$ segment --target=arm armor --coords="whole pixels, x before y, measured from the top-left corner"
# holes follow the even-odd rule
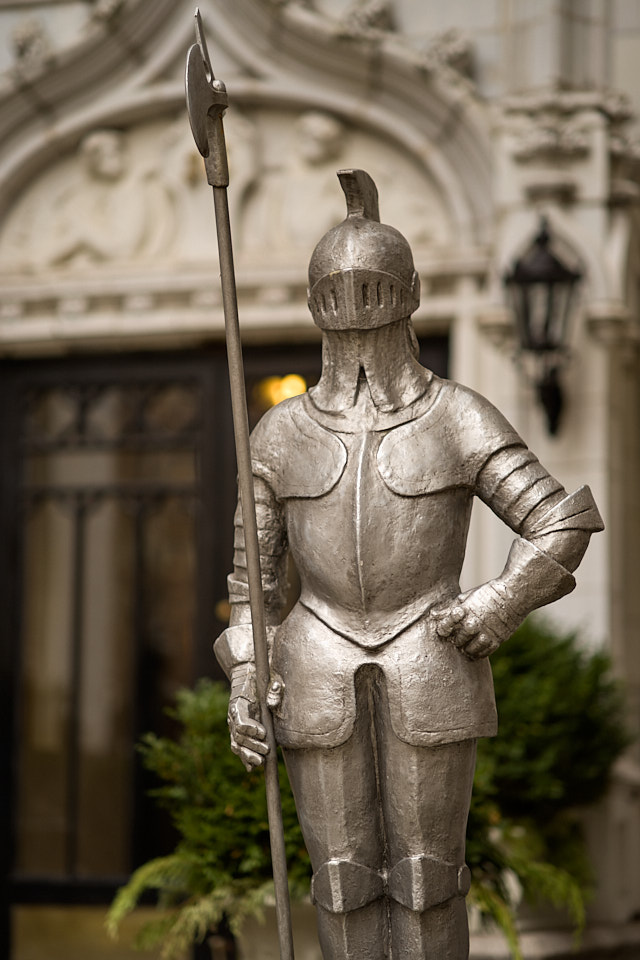
[[[603,524],[589,488],[584,486],[571,495],[546,471],[532,453],[523,446],[518,445],[498,451],[486,463],[478,478],[478,495],[521,537],[513,543],[505,568],[500,577],[489,583],[500,599],[499,607],[514,628],[534,609],[560,598],[575,588],[575,580],[572,574],[582,559],[592,533],[603,529]]]
[[[248,684],[247,691],[255,684],[254,655],[244,533],[241,504],[239,501],[234,518],[234,571],[228,578],[229,601],[231,606],[230,625],[214,643],[214,652],[226,675],[232,679],[232,694],[234,685]],[[254,476],[254,485],[262,581],[268,639],[279,622],[287,591],[286,562],[286,538],[283,506],[277,500],[268,483]],[[251,669],[238,670],[238,664],[245,665]],[[235,695],[244,695],[238,691]]]

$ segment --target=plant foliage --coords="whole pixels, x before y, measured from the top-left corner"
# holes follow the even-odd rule
[[[474,876],[470,898],[486,917],[491,917],[505,933],[515,958],[521,957],[514,920],[519,899],[531,904],[543,901],[566,910],[579,933],[584,923],[585,905],[591,893],[592,877],[581,830],[578,809],[599,799],[605,793],[612,765],[631,740],[625,730],[623,699],[619,685],[610,677],[610,661],[604,653],[589,653],[580,648],[575,633],[559,637],[539,618],[529,618],[505,646],[491,657],[501,731],[495,739],[479,741],[477,766],[467,834],[467,861]]]
[[[500,720],[500,736],[480,742],[467,839],[467,860],[474,876],[469,900],[504,931],[515,959],[520,957],[514,910],[521,898],[530,903],[545,901],[567,910],[577,928],[582,926],[591,877],[574,808],[597,800],[605,791],[611,765],[627,744],[620,691],[608,675],[608,659],[602,654],[586,654],[579,649],[574,636],[558,637],[538,621],[528,621],[492,659]],[[182,690],[171,713],[182,729],[178,741],[146,734],[140,747],[144,764],[161,782],[152,794],[169,813],[180,836],[175,852],[142,865],[115,897],[106,922],[111,934],[149,888],[158,892],[159,914],[138,936],[138,947],[160,946],[163,960],[183,958],[189,946],[225,922],[236,932],[246,915],[258,912],[272,895],[266,803],[261,772],[246,773],[229,749],[226,719],[228,693],[225,685],[202,679],[193,690]],[[295,898],[307,894],[310,868],[284,767],[281,763],[280,779],[291,894]]]
[[[145,890],[158,890],[161,916],[143,927],[136,945],[149,948],[160,943],[163,960],[182,957],[190,943],[200,942],[224,920],[236,932],[246,915],[257,913],[273,894],[265,791],[262,772],[246,773],[229,747],[227,722],[228,690],[224,684],[202,679],[193,690],[181,689],[169,714],[178,722],[181,732],[178,741],[148,733],[142,738],[140,749],[145,767],[156,774],[161,784],[151,792],[161,806],[168,811],[181,839],[172,854],[150,861],[135,871],[127,885],[120,889],[108,914],[107,928],[114,936],[123,918],[135,908]],[[280,781],[291,897],[302,897],[308,892],[310,868],[284,766],[280,763]]]

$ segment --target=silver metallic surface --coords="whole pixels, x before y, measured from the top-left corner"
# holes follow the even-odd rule
[[[186,73],[186,95],[190,121],[197,147],[204,156],[208,182],[212,184],[219,255],[234,430],[241,502],[244,506],[243,550],[251,620],[252,651],[232,679],[232,696],[229,712],[233,748],[250,770],[257,755],[264,764],[270,839],[275,890],[277,922],[281,960],[293,960],[293,943],[275,735],[267,697],[269,682],[269,668],[256,509],[254,495],[247,409],[227,189],[229,178],[222,117],[227,104],[225,85],[215,80],[206,45],[200,14],[196,8],[196,43],[188,51]],[[246,737],[251,741],[251,753],[246,752]]]
[[[407,300],[399,317],[398,301],[384,295],[373,311],[356,294],[362,284],[389,272],[415,293],[412,256],[402,236],[370,218],[375,211],[369,178],[360,171],[339,173],[348,200],[349,216],[316,247],[310,269],[311,309],[323,332],[323,372],[318,386],[269,410],[255,429],[251,441],[266,619],[270,626],[271,705],[277,739],[283,749],[314,874],[313,889],[325,959],[464,960],[469,955],[465,897],[470,882],[463,855],[477,737],[495,735],[497,724],[489,657],[533,609],[567,594],[575,585],[573,573],[601,520],[588,487],[570,495],[551,477],[500,413],[475,392],[437,377],[418,363],[410,318],[415,302]],[[235,738],[237,705],[250,702],[251,612],[247,603],[247,563],[242,511],[237,511],[234,571],[230,577],[231,625],[216,642],[216,654],[232,682],[229,725]],[[459,582],[474,495],[481,498],[517,534],[501,576],[461,594]],[[284,560],[291,553],[302,581],[300,599],[280,625],[286,586]],[[242,740],[254,763],[263,762],[263,740],[248,736]],[[329,312],[313,298],[337,293]]]

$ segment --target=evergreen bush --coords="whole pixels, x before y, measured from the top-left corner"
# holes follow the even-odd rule
[[[580,647],[576,634],[559,636],[541,618],[529,618],[491,658],[499,717],[499,736],[479,741],[477,765],[467,833],[466,859],[474,876],[469,900],[501,927],[510,944],[514,958],[521,957],[515,925],[516,908],[520,897],[533,906],[543,901],[567,911],[578,933],[584,924],[585,906],[592,892],[593,880],[580,824],[579,809],[598,800],[605,793],[613,763],[631,741],[624,724],[624,704],[620,687],[610,675],[610,660],[604,652],[589,653]]]
[[[609,675],[606,655],[581,652],[574,636],[558,637],[540,621],[530,620],[492,658],[500,721],[499,737],[479,742],[478,761],[468,829],[467,860],[474,876],[469,901],[501,927],[516,958],[521,957],[514,918],[519,898],[532,903],[542,900],[567,909],[578,929],[583,924],[585,903],[591,887],[591,877],[575,808],[596,800],[605,792],[612,764],[628,743],[620,691]],[[144,764],[161,782],[152,794],[169,813],[181,839],[172,853],[141,866],[116,896],[106,923],[114,936],[122,919],[134,908],[144,891],[157,890],[160,913],[140,934],[137,945],[143,948],[160,944],[163,960],[183,957],[191,943],[200,942],[223,922],[236,932],[247,914],[259,912],[272,895],[266,804],[261,772],[246,773],[229,749],[226,717],[228,694],[225,685],[202,679],[193,690],[181,690],[170,713],[182,729],[178,741],[145,734],[140,747]],[[310,868],[284,767],[280,765],[282,800],[291,893],[294,900],[308,893]]]

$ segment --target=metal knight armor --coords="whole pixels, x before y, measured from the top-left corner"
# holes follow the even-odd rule
[[[388,430],[331,431],[314,419],[313,401],[306,395],[281,403],[265,416],[252,435],[252,452],[259,506],[265,598],[271,623],[276,623],[284,600],[283,556],[290,549],[301,579],[301,597],[289,617],[275,633],[271,667],[284,683],[284,696],[275,718],[279,742],[288,747],[335,746],[349,737],[355,716],[354,675],[361,666],[377,664],[385,676],[395,734],[409,744],[432,744],[496,733],[496,718],[489,661],[470,659],[438,636],[436,620],[426,615],[434,605],[458,595],[473,496],[478,495],[523,538],[511,564],[524,580],[526,569],[535,567],[540,581],[519,592],[523,618],[530,609],[563,596],[576,586],[570,568],[600,518],[587,487],[568,498],[561,485],[548,475],[499,412],[474,392],[433,376],[415,419]],[[234,625],[219,640],[215,651],[227,670],[249,651],[245,625]],[[237,511],[236,569],[229,582],[232,605],[246,605],[241,510]],[[549,550],[549,539],[572,541],[574,556],[559,563]],[[546,541],[545,553],[535,544]]]
[[[418,292],[405,238],[378,223],[372,181],[359,170],[340,175],[348,204],[348,219],[328,234],[313,252],[309,304],[323,335],[323,371],[320,383],[307,394],[281,403],[265,415],[252,434],[252,457],[265,605],[270,631],[274,724],[282,746],[314,872],[313,889],[324,960],[368,958],[463,960],[469,955],[464,899],[469,881],[464,861],[464,837],[475,759],[475,738],[496,733],[496,715],[488,657],[533,609],[568,594],[591,534],[603,525],[587,486],[570,495],[543,467],[500,413],[475,392],[437,377],[417,363],[410,318]],[[229,578],[230,626],[215,642],[216,655],[232,682],[229,716],[233,747],[248,767],[259,763],[264,752],[256,720],[252,644],[241,506],[237,507],[234,570]],[[461,595],[459,581],[474,495],[481,499],[517,534],[501,575]],[[290,551],[301,578],[301,594],[290,615],[280,623],[286,590],[285,562]],[[379,303],[366,298],[379,282],[384,288]]]

